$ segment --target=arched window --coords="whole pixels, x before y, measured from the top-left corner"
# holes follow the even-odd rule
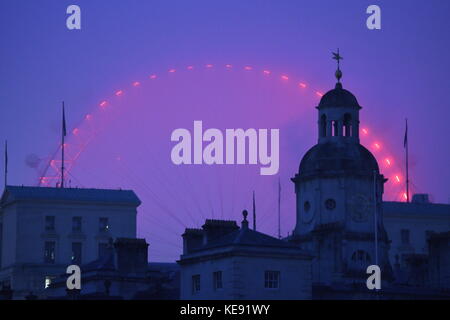
[[[332,136],[337,136],[339,135],[338,126],[338,121],[332,120]]]
[[[348,113],[347,112],[344,116],[344,136],[346,137],[348,137],[352,136],[352,118],[350,114]]]
[[[326,124],[326,116],[324,113],[321,117],[320,124],[320,133],[321,137],[326,137],[326,129],[327,131]]]

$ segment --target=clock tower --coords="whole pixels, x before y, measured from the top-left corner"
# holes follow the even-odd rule
[[[303,248],[311,251],[315,257],[313,261],[313,282],[322,284],[345,283],[365,283],[368,276],[366,270],[368,266],[376,264],[380,266],[383,280],[389,279],[392,273],[388,258],[389,243],[382,219],[382,199],[384,184],[387,181],[380,172],[377,161],[370,151],[360,144],[359,135],[359,113],[362,108],[353,94],[344,88],[341,82],[342,74],[340,67],[341,56],[337,53],[333,53],[338,65],[336,73],[337,82],[334,88],[322,97],[318,106],[318,143],[307,152],[301,161],[298,172],[292,180],[295,184],[296,202],[296,226],[291,239]]]

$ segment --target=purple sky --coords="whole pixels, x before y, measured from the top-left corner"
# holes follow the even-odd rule
[[[139,213],[139,235],[150,241],[150,260],[174,260],[180,252],[183,227],[199,227],[207,217],[241,220],[240,210],[251,209],[251,192],[256,191],[259,230],[276,235],[276,195],[278,176],[259,177],[259,166],[245,167],[175,167],[170,161],[170,131],[182,127],[191,129],[194,120],[203,120],[204,126],[218,128],[280,128],[281,157],[280,178],[282,186],[282,233],[291,232],[295,222],[293,185],[289,180],[295,173],[302,155],[316,142],[316,90],[325,92],[334,86],[335,65],[330,53],[339,47],[344,58],[342,65],[344,86],[355,94],[363,107],[361,117],[371,136],[362,141],[372,150],[373,142],[380,142],[382,150],[375,153],[380,161],[388,157],[395,163],[391,169],[381,166],[391,182],[396,173],[402,174],[404,117],[409,118],[412,191],[430,193],[435,202],[448,202],[450,195],[450,150],[448,146],[450,109],[448,101],[450,60],[448,39],[450,3],[446,1],[376,1],[382,10],[382,31],[370,31],[365,27],[366,9],[370,1],[323,1],[99,1],[3,0],[0,5],[0,34],[2,41],[0,53],[0,141],[9,140],[9,184],[35,184],[39,173],[27,165],[25,159],[31,155],[43,159],[38,168],[56,150],[60,135],[60,103],[66,101],[69,131],[79,128],[79,136],[67,138],[69,145],[76,145],[93,130],[99,130],[74,165],[70,178],[72,186],[122,188],[134,188],[144,203]],[[82,31],[70,31],[65,28],[66,6],[76,3],[82,8]],[[387,199],[396,199],[400,191],[397,186],[387,194]],[[99,110],[98,104],[105,98],[108,102],[107,110]],[[90,124],[82,121],[87,113],[96,117]],[[297,86],[300,81],[309,85],[304,91]],[[147,78],[152,73],[158,74],[157,82]],[[123,97],[114,97],[116,90],[124,90]],[[262,74],[264,69],[273,71],[269,77]],[[140,80],[141,86],[135,88],[130,84]],[[289,75],[289,80],[279,79],[282,74]],[[226,70],[225,64],[233,64],[232,70]],[[244,66],[252,66],[253,70],[244,70]],[[167,73],[173,67],[176,73]]]

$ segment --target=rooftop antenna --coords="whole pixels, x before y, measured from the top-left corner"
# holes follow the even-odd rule
[[[256,213],[255,196],[255,191],[253,191],[253,230],[256,231]]]
[[[7,140],[5,140],[5,147],[4,164],[4,183],[5,189],[7,185],[7,181],[8,165],[8,153]]]
[[[63,188],[64,188],[64,169],[65,171],[64,164],[64,155],[65,143],[64,139],[67,133],[66,130],[65,111],[64,100],[62,103],[62,130],[61,149],[61,183],[60,187]]]
[[[278,238],[281,239],[281,186],[280,177],[278,180]]]
[[[410,202],[409,197],[409,168],[408,145],[408,119],[405,119],[406,128],[405,126],[404,146],[406,155],[405,159],[406,163],[406,202],[408,203]]]

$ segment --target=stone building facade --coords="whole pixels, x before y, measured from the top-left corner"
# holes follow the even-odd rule
[[[179,260],[181,282],[180,295],[181,299],[203,300],[208,299],[311,299],[311,258],[310,254],[289,243],[250,229],[245,214],[240,229],[234,221],[212,220],[207,220],[201,229],[187,229],[183,235],[184,243],[184,251]]]
[[[67,266],[74,264],[81,265],[98,259],[107,254],[110,239],[123,238],[136,238],[136,214],[140,201],[133,191],[117,190],[7,186],[0,201],[1,208],[0,213],[0,283],[5,286],[13,288],[15,299],[23,298],[32,292],[40,297],[45,295],[44,290],[51,282],[54,276],[65,272]]]

